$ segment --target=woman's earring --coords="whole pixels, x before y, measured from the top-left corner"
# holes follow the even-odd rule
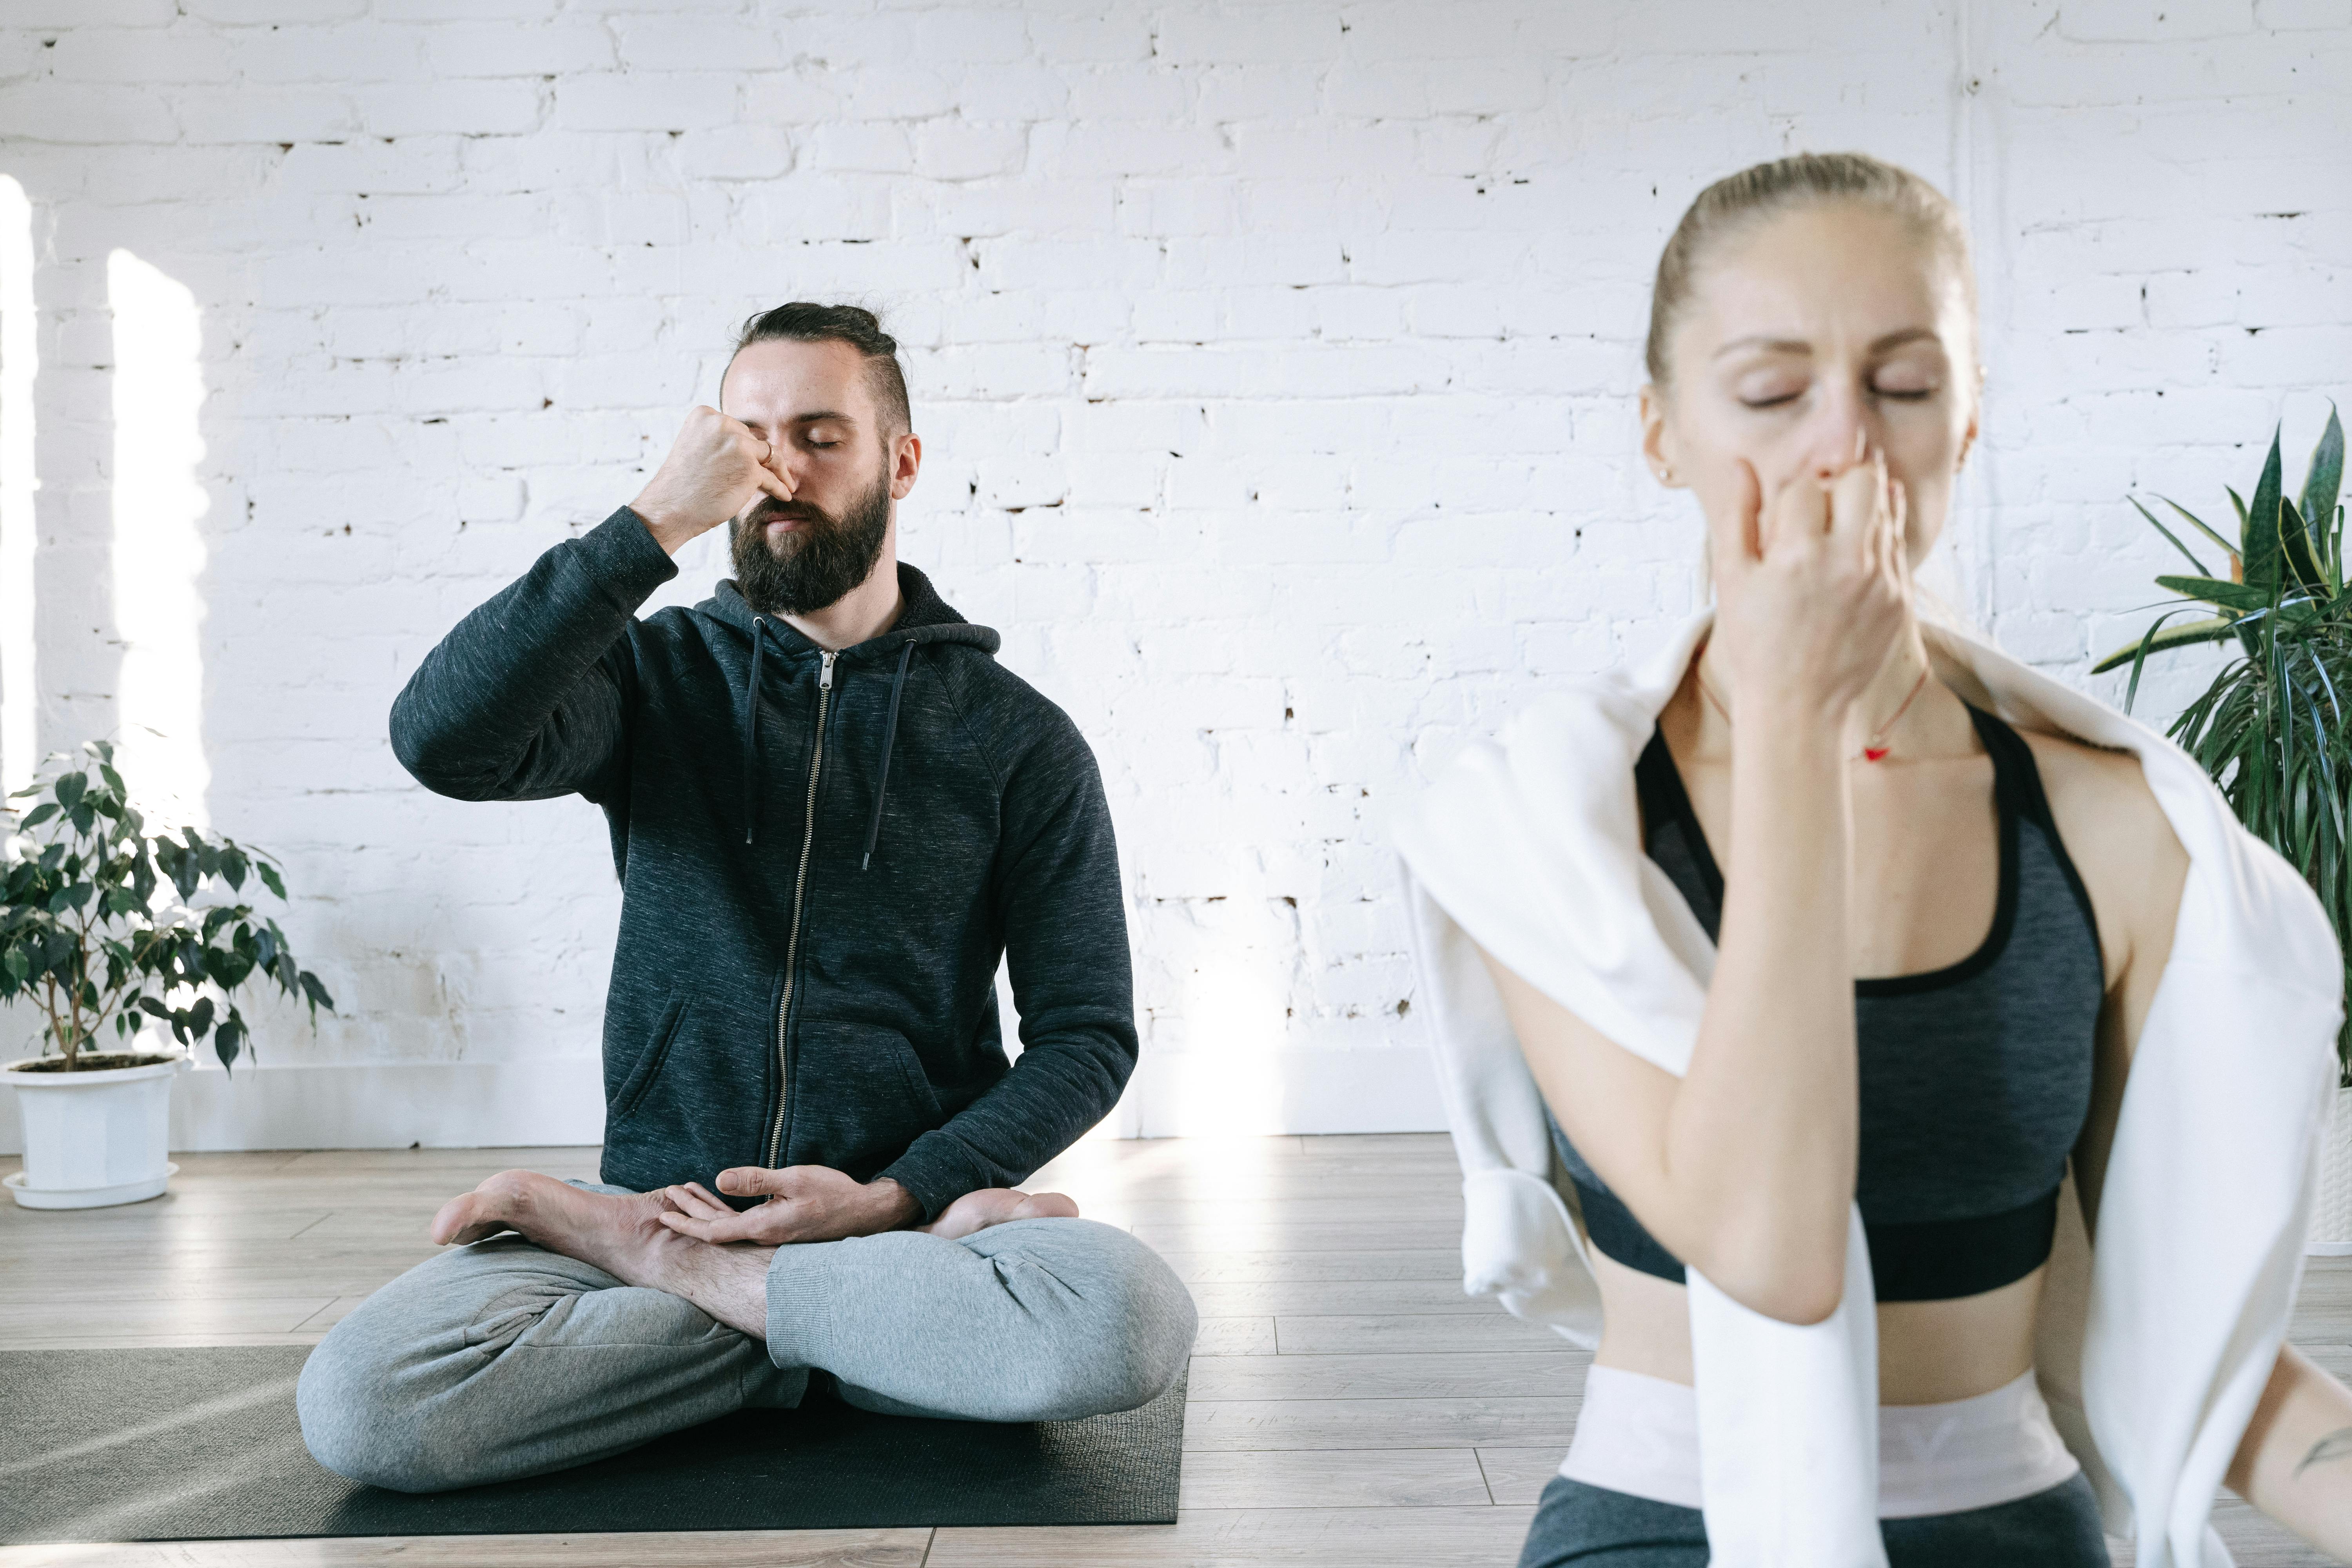
[[[1675,469],[1669,465],[1661,465],[1656,471],[1656,476],[1660,483],[1672,486],[1675,481]]]

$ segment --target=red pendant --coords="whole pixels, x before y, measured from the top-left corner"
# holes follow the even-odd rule
[[[1864,756],[1866,761],[1874,763],[1883,760],[1889,753],[1889,747],[1872,747],[1864,746]]]

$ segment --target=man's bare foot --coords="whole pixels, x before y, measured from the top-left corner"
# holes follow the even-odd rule
[[[595,1265],[632,1284],[646,1282],[654,1249],[665,1247],[673,1235],[655,1218],[667,1205],[658,1194],[614,1194],[591,1193],[535,1172],[510,1169],[485,1180],[476,1190],[449,1200],[436,1215],[429,1233],[438,1245],[459,1245],[479,1241],[510,1228],[545,1249]]]
[[[531,1171],[513,1170],[499,1173],[442,1206],[430,1229],[434,1240],[446,1246],[479,1241],[510,1228],[542,1248],[595,1266],[631,1286],[658,1289],[680,1297],[712,1317],[753,1337],[765,1336],[765,1273],[775,1248],[747,1244],[715,1245],[677,1234],[656,1218],[670,1205],[661,1193],[625,1194],[591,1193]]]
[[[979,1189],[954,1201],[930,1224],[918,1229],[953,1240],[1012,1220],[1048,1217],[1077,1217],[1080,1212],[1075,1201],[1061,1193],[1026,1194],[1014,1189]]]

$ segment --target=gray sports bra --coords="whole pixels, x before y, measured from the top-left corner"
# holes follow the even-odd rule
[[[2000,840],[1999,899],[1990,931],[1974,953],[1937,972],[1855,982],[1860,1084],[1859,1194],[1878,1300],[1935,1300],[1977,1295],[2028,1275],[2050,1255],[2060,1182],[2090,1107],[2095,1029],[2105,989],[2102,958],[2089,898],[2059,837],[2027,742],[1996,716],[1971,708],[1976,729],[1993,762]],[[1718,935],[1723,880],[1663,738],[1654,735],[1634,770],[1648,854],[1675,885],[1712,940]],[[1680,1283],[1685,1273],[1578,1153],[1554,1121],[1554,1149],[1574,1184],[1592,1244],[1619,1263]]]

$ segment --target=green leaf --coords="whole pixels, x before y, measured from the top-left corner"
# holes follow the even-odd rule
[[[58,809],[53,802],[37,806],[22,819],[20,826],[27,830],[37,826],[57,815]]]
[[[2142,676],[2147,657],[2165,622],[2171,615],[2183,612],[2174,611],[2160,616],[2147,628],[2133,653],[2130,676],[2126,695],[2125,710],[2128,715],[2136,701],[2137,689]]]
[[[248,869],[247,857],[232,844],[224,847],[220,857],[221,874],[234,891],[240,891]]]
[[[285,887],[277,868],[267,860],[257,861],[256,868],[261,879],[270,891],[282,900],[287,897]]]
[[[2328,584],[2314,551],[2310,534],[2293,500],[2282,498],[2279,510],[2279,526],[2284,557],[2297,584],[2315,594],[2326,594]]]
[[[2134,661],[2144,648],[2149,654],[2181,647],[2225,639],[2238,624],[2234,618],[2210,618],[2163,628],[2140,641],[2119,647],[2096,663],[2090,673],[2103,673]]]
[[[86,775],[77,773],[62,774],[56,782],[54,793],[57,802],[63,810],[70,812],[79,804],[87,789],[88,782]]]
[[[245,1037],[245,1026],[233,1007],[227,1016],[214,1033],[214,1049],[225,1070],[232,1070]]]
[[[2243,530],[2244,574],[2247,584],[2269,587],[2276,585],[2280,576],[2280,503],[2283,489],[2280,437],[2276,430],[2248,510]]]
[[[2147,521],[2188,559],[2200,576],[2211,576],[2210,572],[2179,538],[2135,498],[2126,498]]]
[[[215,1014],[215,1004],[209,996],[199,997],[187,1013],[188,1028],[197,1039],[201,1039],[211,1028]]]
[[[301,989],[314,1008],[323,1008],[331,1013],[334,1009],[333,1001],[315,974],[304,970],[299,976]]]
[[[2240,560],[2241,553],[2238,545],[2226,539],[2177,502],[2166,497],[2158,496],[2161,500],[2185,521],[2226,552],[2232,562]]]
[[[2251,583],[2236,584],[2210,578],[2159,575],[2156,580],[2159,585],[2178,593],[2227,608],[2247,611],[2266,610],[2272,606],[2273,595],[2269,589]]]
[[[2343,475],[2346,446],[2344,430],[2337,412],[2332,404],[2330,417],[2314,451],[2302,496],[2301,513],[2315,531],[2325,527],[2335,513]]]

